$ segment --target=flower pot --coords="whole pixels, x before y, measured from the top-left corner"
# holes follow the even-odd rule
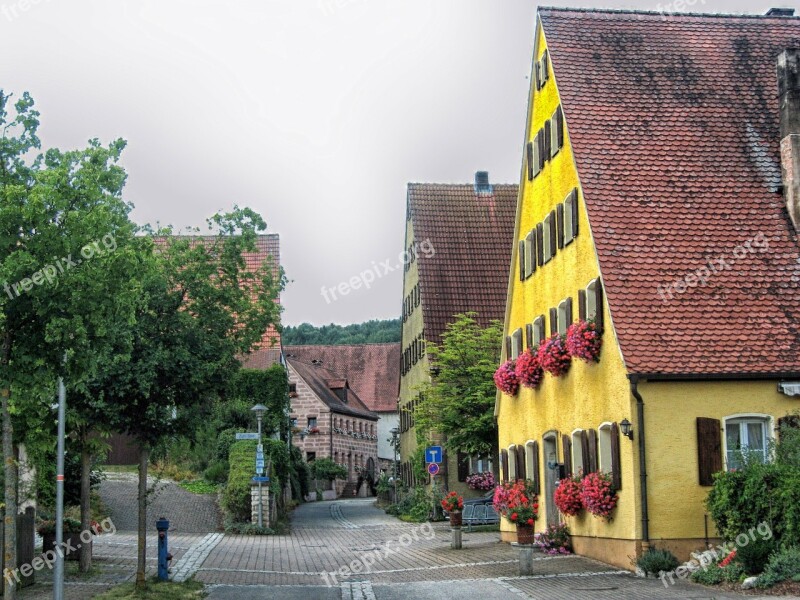
[[[449,513],[450,521],[450,527],[462,527],[462,513],[463,512],[459,511]]]
[[[534,543],[534,527],[526,524],[516,524],[517,532],[517,540],[518,544],[523,545],[530,545]]]

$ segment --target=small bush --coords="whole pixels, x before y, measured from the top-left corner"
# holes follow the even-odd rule
[[[697,583],[705,585],[717,585],[725,580],[725,572],[726,568],[719,567],[717,564],[711,564],[706,567],[694,571],[690,576],[691,580]]]
[[[768,561],[770,556],[776,548],[776,546],[774,538],[764,540],[760,538],[756,538],[747,544],[737,548],[736,560],[742,567],[745,573],[749,575],[756,575],[762,573]]]
[[[758,579],[757,586],[763,588],[767,588],[784,581],[791,580],[797,581],[800,577],[800,547],[792,547],[777,552],[772,555],[765,568],[763,573]]]
[[[229,471],[228,463],[224,461],[213,461],[204,472],[203,475],[206,481],[216,484],[225,483],[228,477],[228,469]]]
[[[225,525],[225,533],[243,535],[274,535],[275,531],[268,527],[260,527],[256,524],[250,523],[230,523]]]
[[[638,567],[647,574],[658,574],[661,572],[669,572],[673,571],[679,566],[679,562],[675,556],[669,551],[665,549],[658,549],[651,546],[636,562]]]

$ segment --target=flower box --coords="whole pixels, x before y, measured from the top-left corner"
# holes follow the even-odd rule
[[[537,355],[541,366],[543,370],[548,372],[555,377],[560,377],[568,372],[571,364],[571,356],[566,347],[565,336],[556,333],[552,336],[540,344]]]
[[[531,388],[536,388],[541,382],[543,378],[543,370],[537,353],[531,349],[528,349],[516,359],[516,364],[515,371],[520,383],[526,387]]]
[[[581,320],[573,324],[568,328],[566,338],[566,348],[571,356],[583,360],[588,363],[599,362],[600,353],[602,346],[602,337],[596,325],[593,321],[585,321]]]
[[[512,396],[517,394],[519,387],[519,379],[516,373],[516,365],[514,360],[508,360],[496,370],[494,377],[494,381],[498,389],[504,393]]]

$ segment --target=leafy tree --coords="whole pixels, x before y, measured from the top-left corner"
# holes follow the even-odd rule
[[[371,320],[365,323],[346,325],[331,324],[318,327],[308,323],[303,323],[297,326],[284,326],[282,330],[282,341],[284,345],[344,345],[399,342],[401,335],[401,319],[391,320]]]
[[[348,474],[347,469],[336,463],[331,458],[320,458],[311,462],[310,469],[312,476],[316,479],[332,482],[336,479],[345,479]]]
[[[17,472],[14,456],[15,424],[27,432],[26,443],[43,443],[41,419],[52,417],[48,406],[53,400],[56,377],[62,374],[74,389],[82,389],[96,372],[113,337],[110,324],[131,320],[137,296],[136,284],[125,275],[132,254],[125,249],[136,231],[128,216],[131,207],[122,201],[121,192],[127,175],[117,163],[126,143],[120,139],[105,147],[93,139],[85,149],[63,152],[53,148],[37,155],[39,117],[32,98],[26,93],[11,107],[10,96],[0,92],[0,286],[0,394],[2,401],[6,532],[4,550],[7,568],[16,568],[15,528]],[[10,582],[5,581],[5,597],[12,600],[16,593]],[[125,350],[125,337],[113,341]]]
[[[502,343],[502,323],[493,320],[485,329],[478,324],[476,312],[456,315],[443,334],[440,347],[430,343],[427,347],[432,371],[437,373],[431,383],[420,387],[420,401],[414,415],[420,431],[436,431],[446,436],[445,446],[453,451],[460,451],[472,454],[497,456],[498,433],[494,413],[496,391],[493,380],[493,374],[499,362]]]

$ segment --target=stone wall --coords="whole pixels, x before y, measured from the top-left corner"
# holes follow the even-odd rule
[[[270,527],[270,501],[269,484],[267,483],[261,485],[262,501],[262,523],[264,527]],[[258,484],[251,484],[251,522],[254,524],[258,524],[258,507],[259,509],[258,494],[259,488]]]

